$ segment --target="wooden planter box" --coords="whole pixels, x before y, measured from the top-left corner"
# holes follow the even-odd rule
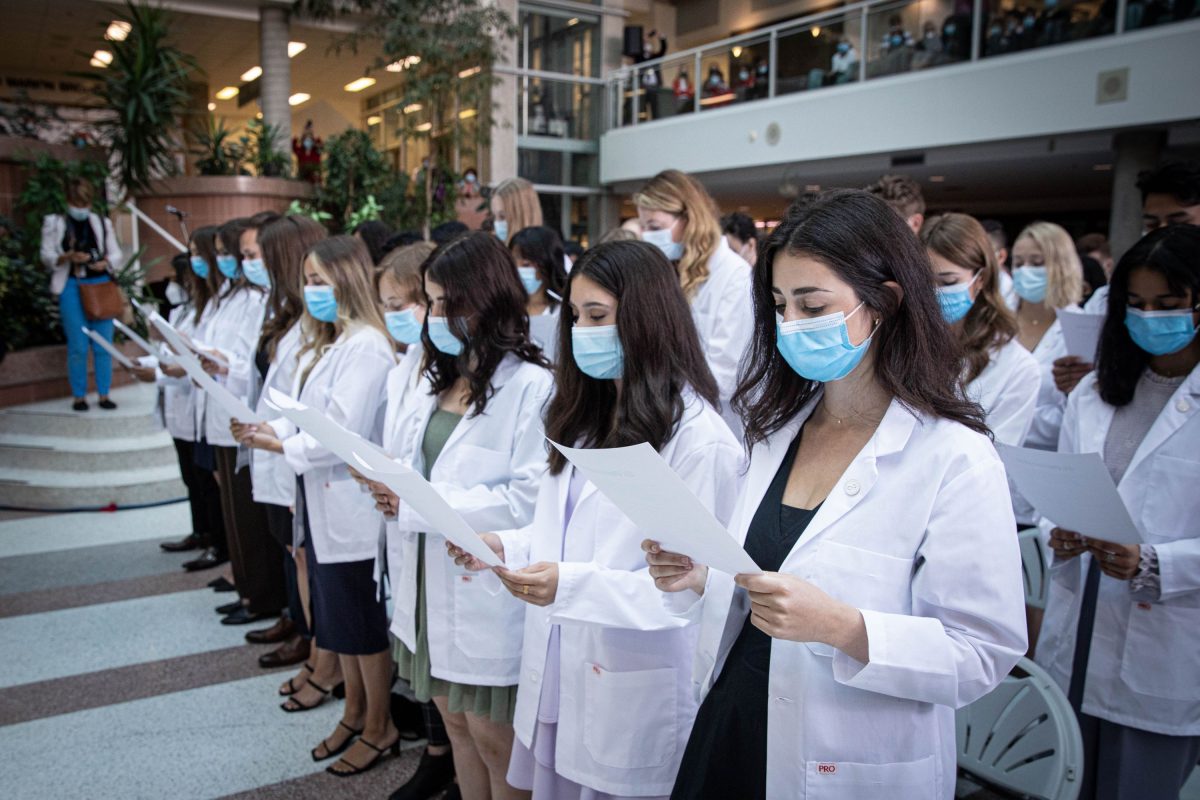
[[[303,181],[279,178],[240,176],[192,176],[165,179],[156,183],[150,191],[136,195],[137,208],[182,242],[182,233],[176,219],[165,211],[167,205],[172,205],[189,215],[186,220],[189,230],[210,225],[219,225],[233,218],[248,217],[262,211],[284,212],[294,199],[310,199],[314,193],[312,185]],[[171,276],[170,260],[178,251],[149,226],[138,220],[139,243],[146,248],[144,259],[146,263],[159,259],[149,271],[148,280],[152,282]]]

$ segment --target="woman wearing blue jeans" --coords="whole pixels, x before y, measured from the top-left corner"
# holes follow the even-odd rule
[[[85,318],[79,286],[111,281],[110,269],[120,260],[121,252],[110,220],[91,211],[94,189],[87,180],[78,179],[67,186],[68,213],[47,215],[42,222],[41,260],[51,271],[51,291],[57,295],[68,348],[68,375],[76,411],[87,411],[87,362],[89,346],[93,354],[95,379],[101,409],[111,410],[117,407],[109,398],[112,370],[111,357],[82,331],[85,326],[111,342],[113,337],[113,320],[90,321]]]

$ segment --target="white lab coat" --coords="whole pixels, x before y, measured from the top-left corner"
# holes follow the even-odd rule
[[[698,706],[690,679],[698,626],[667,611],[650,576],[640,544],[653,533],[640,530],[589,481],[581,490],[565,533],[563,521],[572,471],[569,464],[558,476],[544,476],[532,525],[503,535],[506,563],[513,569],[539,562],[560,562],[556,601],[548,607],[526,606],[523,655],[514,724],[516,737],[532,750],[552,625],[560,625],[560,686],[555,751],[555,772],[597,792],[619,795],[669,795]],[[718,520],[727,525],[738,495],[744,452],[718,413],[696,396],[689,397],[681,423],[660,454]]]
[[[422,344],[409,345],[405,352],[399,355],[399,362],[389,371],[386,381],[386,390],[387,400],[380,442],[385,451],[394,456],[397,454],[404,423],[420,398],[419,388],[422,384],[422,368],[424,357],[424,350]]]
[[[221,299],[214,312],[205,316],[195,333],[194,341],[204,347],[221,351],[228,358],[230,374],[241,374],[253,368],[253,359],[264,317],[266,295],[256,288],[244,287]],[[202,420],[204,434],[210,445],[234,448],[237,444],[230,430],[231,416],[219,405],[201,391],[196,403],[198,423]],[[227,377],[216,376],[216,380],[227,384]]]
[[[825,644],[773,640],[770,659],[766,796],[771,800],[802,797],[845,800],[868,798],[951,798],[956,774],[955,710],[993,690],[1026,650],[1022,573],[1003,465],[987,438],[949,421],[917,417],[894,400],[876,432],[843,474],[782,566],[781,572],[797,575],[862,612],[868,634],[870,660],[865,665]],[[691,591],[666,596],[668,604],[703,619],[696,676],[698,692],[709,691],[748,614],[748,599],[728,575],[710,569],[705,595],[699,602]],[[741,541],[803,420],[811,413],[815,400],[781,431],[755,447],[731,532]]]
[[[730,248],[726,238],[722,237],[719,246],[708,261],[709,275],[693,297],[691,307],[702,349],[718,385],[721,414],[737,437],[742,435],[742,421],[729,405],[737,384],[739,370],[752,340],[754,321],[751,287],[752,277],[750,266]]]
[[[1033,356],[1014,338],[992,351],[991,359],[985,369],[965,388],[968,398],[980,404],[986,414],[986,421],[993,433],[996,442],[1019,447],[1025,439],[1033,418],[1040,389],[1040,368]]]
[[[277,420],[270,423],[281,436],[285,459],[295,475],[303,475],[306,505],[312,537],[309,546],[315,547],[318,559],[322,565],[375,559],[378,540],[378,515],[370,494],[362,491],[350,475],[344,462],[306,433],[299,432],[284,420]],[[365,438],[377,436],[383,408],[383,390],[388,370],[395,363],[391,338],[369,326],[358,325],[344,331],[311,370],[302,388],[298,384],[291,394],[301,402],[322,413],[346,429]],[[309,350],[297,370],[297,385],[306,365],[316,354]],[[297,519],[298,530],[303,523]]]
[[[1020,299],[1015,290],[1015,284],[1010,273],[1001,267],[999,273],[999,287],[1002,298],[1010,310],[1015,312],[1019,305]]]
[[[201,391],[194,388],[190,379],[186,375],[178,378],[171,377],[163,373],[160,364],[156,370],[156,382],[163,394],[163,415],[165,427],[173,438],[191,442],[198,441],[195,413],[196,396]],[[173,308],[169,315],[169,321],[179,332],[190,336],[194,331],[194,309],[190,303]]]
[[[1153,545],[1158,556],[1162,590],[1160,600],[1131,594],[1129,582],[1101,576],[1082,712],[1109,721],[1170,736],[1200,736],[1200,490],[1200,367],[1174,393],[1139,446],[1117,488],[1146,543]],[[1070,560],[1053,562],[1046,612],[1037,649],[1037,658],[1066,692],[1069,685],[1083,589],[1090,554]],[[1102,453],[1115,409],[1100,398],[1095,377],[1089,375],[1071,395],[1062,428],[1059,451],[1071,453]],[[1044,519],[1040,524],[1046,537],[1055,524]]]
[[[298,319],[277,343],[275,354],[261,383],[258,379],[257,367],[251,363],[249,372],[245,373],[248,383],[244,388],[231,376],[229,389],[236,394],[241,394],[248,403],[254,403],[254,409],[259,416],[269,419],[278,412],[267,405],[266,401],[272,388],[290,396],[295,389],[299,363],[298,356],[301,345],[301,324]],[[253,499],[257,502],[289,507],[295,504],[296,474],[283,455],[255,448],[249,451]]]
[[[40,248],[40,256],[44,266],[51,270],[50,290],[55,296],[60,295],[65,287],[72,265],[68,263],[58,264],[57,260],[63,253],[62,243],[67,227],[66,216],[62,214],[50,214],[43,217]],[[108,217],[101,217],[94,212],[89,212],[89,221],[100,251],[108,262],[112,271],[118,270],[124,266],[122,252],[111,221]]]
[[[416,645],[418,532],[427,531],[424,561],[431,671],[435,678],[473,685],[515,686],[519,672],[524,604],[510,596],[493,572],[470,573],[454,564],[445,551],[444,538],[429,531],[424,519],[402,502],[387,546],[394,607],[391,631],[412,651]],[[544,408],[553,388],[550,371],[509,354],[501,363],[491,379],[494,392],[482,414],[462,417],[430,471],[432,485],[476,531],[501,531],[524,527],[533,519],[534,504],[547,463],[543,418]],[[400,462],[423,473],[422,439],[438,401],[423,377],[415,407],[404,422],[396,456]]]
[[[1107,310],[1109,290],[1109,286],[1107,284],[1096,289],[1084,305],[1083,309],[1086,313],[1103,315],[1107,315]]]

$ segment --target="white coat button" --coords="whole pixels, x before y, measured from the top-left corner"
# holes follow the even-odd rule
[[[844,490],[847,495],[852,497],[857,495],[860,491],[861,487],[858,481],[854,479],[849,479],[844,485]]]
[[[1177,410],[1181,413],[1185,413],[1189,411],[1190,407],[1189,402],[1185,399],[1181,398],[1177,401],[1176,406]]]

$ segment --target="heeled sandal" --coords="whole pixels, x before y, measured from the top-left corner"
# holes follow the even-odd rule
[[[361,767],[352,764],[343,758],[334,764],[326,768],[326,772],[340,778],[356,776],[364,773],[372,769],[388,754],[399,757],[400,751],[400,739],[398,735],[395,741],[391,745],[381,748],[363,738],[359,738],[359,742],[365,745],[375,752],[371,760]],[[339,764],[344,764],[351,768],[348,770],[339,770],[334,768]]]
[[[306,679],[306,684],[316,689],[320,694],[320,699],[309,705],[302,704],[295,696],[289,698],[279,706],[284,711],[288,713],[296,713],[315,709],[324,703],[332,692],[332,688],[326,688],[321,686],[310,679]]]
[[[321,742],[317,748],[313,748],[310,753],[314,762],[319,762],[339,755],[351,746],[356,736],[362,735],[362,729],[356,730],[346,725],[344,721],[339,720],[338,726],[344,728],[349,734],[336,749],[331,749],[327,743],[328,737]],[[320,747],[324,747],[326,751],[325,755],[317,756],[317,749]]]
[[[298,676],[293,676],[286,681],[286,689],[282,686],[278,692],[279,696],[284,697],[289,697],[299,692],[304,686],[297,687],[295,684]],[[310,676],[314,670],[313,666],[308,663],[304,663],[302,669],[307,670]]]

